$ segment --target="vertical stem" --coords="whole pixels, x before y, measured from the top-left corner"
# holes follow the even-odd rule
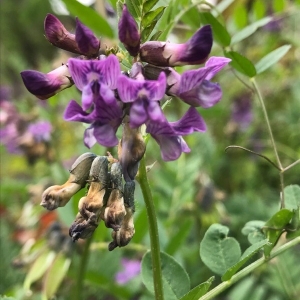
[[[282,165],[280,160],[275,142],[270,124],[266,108],[264,102],[257,84],[254,77],[251,80],[253,84],[255,90],[258,96],[258,98],[262,107],[265,119],[268,129],[275,155],[278,165],[282,171]]]
[[[78,272],[78,276],[76,281],[76,285],[74,290],[73,299],[76,300],[82,300],[82,293],[84,280],[86,268],[87,266],[89,255],[90,246],[93,238],[93,234],[91,237],[86,240],[81,258],[80,265]]]
[[[153,276],[155,295],[155,300],[163,300],[162,274],[161,269],[160,249],[158,229],[155,208],[153,201],[152,195],[148,181],[146,170],[145,160],[144,156],[140,162],[139,173],[139,184],[140,184],[146,208],[149,226],[149,231],[151,247],[152,264],[153,272]]]

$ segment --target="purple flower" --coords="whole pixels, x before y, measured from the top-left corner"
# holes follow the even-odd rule
[[[121,18],[120,18],[118,26],[119,36],[120,41],[123,43],[127,51],[128,51],[131,56],[137,56],[140,48],[140,36],[137,25],[134,19],[129,12],[126,5],[124,4]]]
[[[80,19],[76,18],[76,28],[75,37],[77,45],[81,52],[81,54],[85,55],[89,57],[95,57],[98,55],[100,46],[100,42],[99,40],[88,27],[84,26],[79,20]]]
[[[160,107],[158,102],[163,98],[166,90],[166,75],[162,72],[159,76],[157,80],[147,80],[139,79],[137,80],[129,78],[124,75],[120,75],[118,82],[117,87],[120,98],[124,103],[132,103],[130,110],[130,126],[133,128],[137,128],[148,120],[151,120],[155,122],[159,122],[164,121],[165,117]]]
[[[206,131],[206,126],[204,121],[195,108],[190,107],[184,116],[178,121],[169,123],[165,120],[164,122],[159,123],[151,121],[147,123],[147,132],[151,134],[156,141],[160,146],[161,151],[161,155],[164,161],[170,161],[178,159],[182,152],[188,153],[191,150],[183,139],[182,136],[190,134],[196,131],[201,132]]]
[[[31,134],[32,134],[34,138],[37,142],[46,141],[50,141],[51,135],[52,127],[50,123],[46,121],[39,121],[29,125],[27,131]]]
[[[67,51],[78,54],[83,55],[90,57],[95,57],[99,54],[100,43],[99,39],[92,33],[92,31],[81,23],[77,17],[76,20],[76,30],[75,35],[70,33],[64,26],[55,16],[51,14],[47,14],[45,19],[44,24],[45,35],[48,41],[55,46]]]
[[[116,282],[122,285],[126,284],[127,282],[136,277],[140,274],[141,268],[141,262],[138,260],[136,260],[122,259],[122,263],[123,269],[122,271],[117,273],[115,278]]]
[[[121,124],[122,110],[115,98],[113,91],[103,84],[100,85],[98,82],[95,82],[93,87],[96,92],[93,96],[94,104],[92,112],[86,112],[76,101],[72,100],[67,107],[64,114],[64,119],[68,121],[76,121],[91,124],[91,126],[85,130],[84,138],[84,142],[87,147],[90,148],[97,142],[102,145],[108,147],[112,147],[118,145],[118,140],[116,136],[116,132],[120,124]]]
[[[191,65],[200,64],[204,62],[207,58],[211,50],[213,41],[212,36],[212,31],[210,25],[206,25],[197,31],[186,43],[182,44],[177,44],[165,42],[153,41],[149,41],[141,45],[140,50],[140,56],[142,61],[155,65],[160,66],[168,66]]]
[[[190,70],[185,72],[180,76],[173,69],[169,68],[170,74],[168,77],[168,85],[169,87],[168,94],[177,96],[190,105],[196,107],[201,106],[204,108],[208,108],[214,105],[221,100],[222,94],[220,86],[216,83],[209,81],[212,77],[229,63],[230,59],[223,57],[212,57],[206,62],[205,67],[194,70]]]
[[[248,128],[251,123],[253,119],[252,108],[251,96],[248,94],[246,94],[234,100],[233,104],[231,108],[231,118],[233,122],[237,123],[241,130],[244,130]]]
[[[117,79],[121,72],[119,62],[116,56],[111,55],[106,58],[101,60],[83,60],[71,58],[68,60],[68,64],[71,75],[74,82],[77,87],[82,93],[82,105],[84,110],[89,109],[94,101],[94,96],[98,94],[98,93],[95,89],[99,88],[101,84],[105,84],[109,89],[115,89],[117,85]]]
[[[25,86],[26,86],[27,90],[38,98],[42,100],[48,99],[56,94],[61,91],[73,85],[67,65],[63,65],[58,68],[46,74],[33,70],[26,70],[21,72],[21,75]]]

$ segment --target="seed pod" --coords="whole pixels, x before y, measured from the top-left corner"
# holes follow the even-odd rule
[[[59,207],[65,206],[73,195],[76,193],[86,185],[86,180],[88,179],[89,173],[92,163],[96,156],[91,153],[85,153],[78,158],[74,163],[71,168],[70,172],[70,176],[66,183],[62,185],[55,185],[48,188],[44,191],[40,205],[49,210],[53,210]]]
[[[80,213],[88,222],[93,223],[99,223],[99,216],[104,203],[103,204],[103,199],[105,195],[109,179],[108,172],[108,161],[107,157],[103,156],[97,156],[93,162],[90,171],[89,180],[90,184],[88,192],[86,196],[81,198],[78,205]]]

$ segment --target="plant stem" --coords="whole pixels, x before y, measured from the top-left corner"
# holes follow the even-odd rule
[[[78,272],[78,276],[76,282],[73,298],[75,300],[82,300],[82,293],[84,280],[86,268],[87,266],[89,255],[90,246],[93,238],[93,234],[89,239],[86,240],[81,258],[80,265]]]
[[[300,163],[300,159],[298,159],[298,160],[286,167],[282,170],[284,172],[296,165]]]
[[[149,231],[151,247],[152,264],[153,272],[153,277],[155,296],[155,300],[163,300],[163,294],[162,277],[161,266],[160,249],[158,229],[155,208],[153,201],[152,195],[147,176],[145,161],[144,156],[140,162],[138,179],[142,192],[146,208],[148,220],[149,227]]]
[[[200,298],[199,300],[205,300],[212,299],[228,288],[236,282],[240,280],[253,271],[271,259],[277,256],[285,251],[290,248],[298,244],[300,244],[300,237],[298,237],[287,243],[275,250],[270,254],[269,258],[263,257],[254,262],[234,275],[233,275],[231,279],[220,284]]]

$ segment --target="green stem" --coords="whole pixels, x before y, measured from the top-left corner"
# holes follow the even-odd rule
[[[89,239],[86,240],[81,258],[80,265],[78,272],[78,276],[76,282],[73,298],[75,300],[82,300],[82,293],[84,281],[85,274],[87,266],[89,255],[90,246],[93,238],[93,234]]]
[[[299,159],[290,165],[286,167],[281,171],[284,172],[296,165],[300,163],[300,159]]]
[[[140,184],[145,204],[146,208],[149,226],[149,231],[151,247],[152,264],[153,272],[153,276],[155,295],[155,300],[163,300],[163,292],[162,279],[161,266],[160,249],[158,229],[155,208],[147,176],[145,161],[144,156],[140,162],[138,180],[139,184]]]
[[[240,280],[259,267],[270,260],[271,259],[277,256],[285,251],[290,248],[298,244],[300,244],[300,237],[298,237],[285,244],[272,252],[269,258],[262,257],[237,273],[229,280],[223,282],[200,298],[199,300],[205,300],[212,299],[231,286],[235,283]]]

